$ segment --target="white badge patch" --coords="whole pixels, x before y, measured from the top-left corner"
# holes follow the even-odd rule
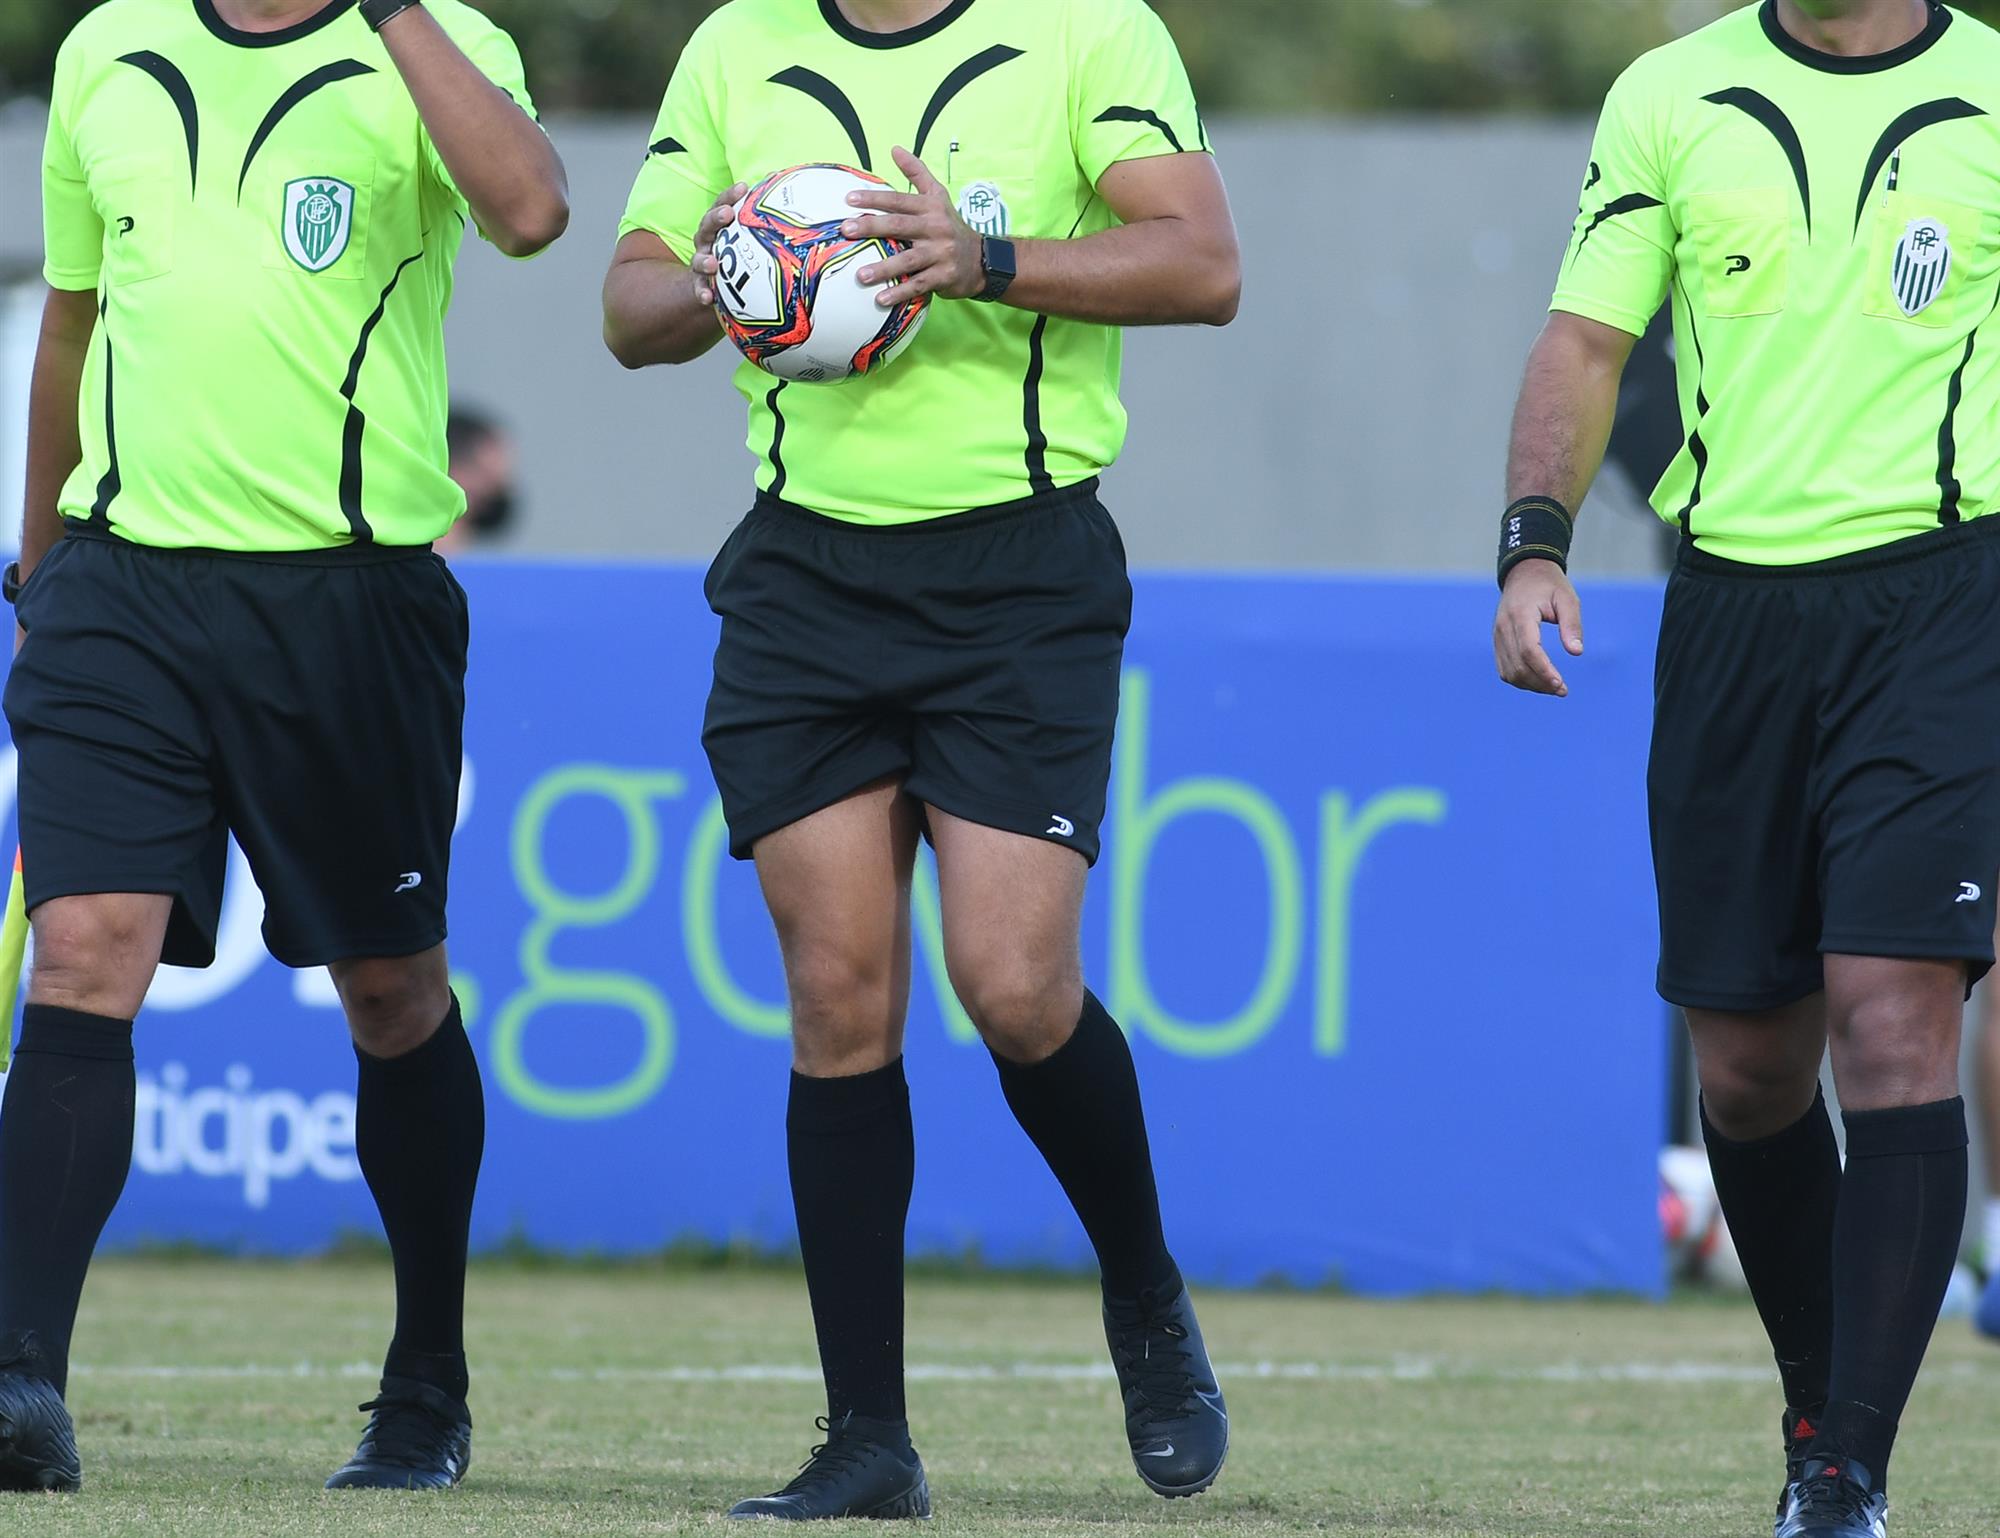
[[[979,181],[966,186],[960,197],[957,209],[967,225],[982,236],[1003,237],[1009,233],[1010,213],[1000,188],[991,181]]]
[[[356,190],[351,185],[334,177],[306,177],[286,183],[281,233],[287,253],[306,271],[317,274],[333,266],[346,251],[351,238]]]
[[[1896,249],[1892,277],[1896,297],[1903,314],[1912,318],[1927,309],[1940,295],[1949,277],[1952,259],[1948,227],[1935,219],[1919,218],[1910,222]]]

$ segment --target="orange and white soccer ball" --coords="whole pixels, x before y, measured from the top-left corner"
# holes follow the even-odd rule
[[[835,382],[884,369],[916,338],[928,313],[929,295],[885,311],[876,300],[881,285],[863,286],[855,274],[909,248],[902,241],[846,238],[840,227],[858,212],[845,201],[854,189],[888,187],[881,179],[846,166],[814,163],[777,172],[754,186],[737,206],[735,221],[716,240],[718,302],[729,337],[751,362],[780,378],[805,382]]]

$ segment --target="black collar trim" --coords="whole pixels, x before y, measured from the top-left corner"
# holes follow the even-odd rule
[[[852,23],[841,11],[835,0],[819,0],[819,8],[828,25],[847,42],[871,49],[895,49],[921,42],[945,30],[968,11],[975,0],[954,0],[940,13],[924,23],[895,32],[882,33],[865,30]]]
[[[213,0],[194,0],[195,10],[209,32],[222,41],[235,46],[257,48],[278,46],[305,38],[319,31],[354,8],[358,0],[330,0],[318,11],[304,20],[276,31],[246,31],[227,24],[215,10]]]
[[[1776,0],[1764,0],[1761,10],[1762,27],[1773,45],[1795,61],[1814,69],[1833,74],[1866,74],[1888,70],[1913,60],[1927,51],[1944,35],[1953,20],[1952,13],[1938,0],[1930,0],[1930,19],[1922,32],[1898,48],[1876,55],[1848,56],[1831,54],[1810,47],[1786,31],[1778,17]]]

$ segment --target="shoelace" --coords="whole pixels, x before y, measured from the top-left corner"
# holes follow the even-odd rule
[[[1135,1419],[1149,1421],[1179,1417],[1191,1407],[1196,1397],[1188,1330],[1171,1319],[1143,1313],[1128,1326],[1122,1320],[1116,1354],[1120,1376],[1129,1376],[1128,1407]]]
[[[1867,1518],[1871,1497],[1870,1492],[1856,1481],[1835,1475],[1821,1475],[1801,1485],[1795,1513],[1798,1517],[1834,1523],[1859,1523]]]
[[[372,1417],[364,1433],[363,1442],[372,1446],[374,1456],[386,1462],[414,1467],[428,1467],[452,1450],[455,1430],[419,1400],[383,1394],[357,1407]]]
[[[865,1461],[869,1451],[869,1444],[858,1438],[837,1433],[827,1417],[818,1417],[815,1422],[816,1428],[827,1435],[828,1440],[812,1448],[798,1475],[779,1494],[784,1495],[799,1494]]]

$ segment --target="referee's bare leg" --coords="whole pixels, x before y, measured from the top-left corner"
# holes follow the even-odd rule
[[[1960,962],[1828,955],[1824,991],[1787,1006],[1759,1013],[1688,1010],[1702,1089],[1704,1131],[1721,1202],[1777,1358],[1787,1397],[1786,1429],[1796,1473],[1809,1451],[1891,1441],[1929,1341],[1955,1259],[1965,1194],[1963,1102],[1958,1098],[1958,1046],[1967,971]],[[1828,1046],[1848,1137],[1845,1171],[1817,1077]]]

